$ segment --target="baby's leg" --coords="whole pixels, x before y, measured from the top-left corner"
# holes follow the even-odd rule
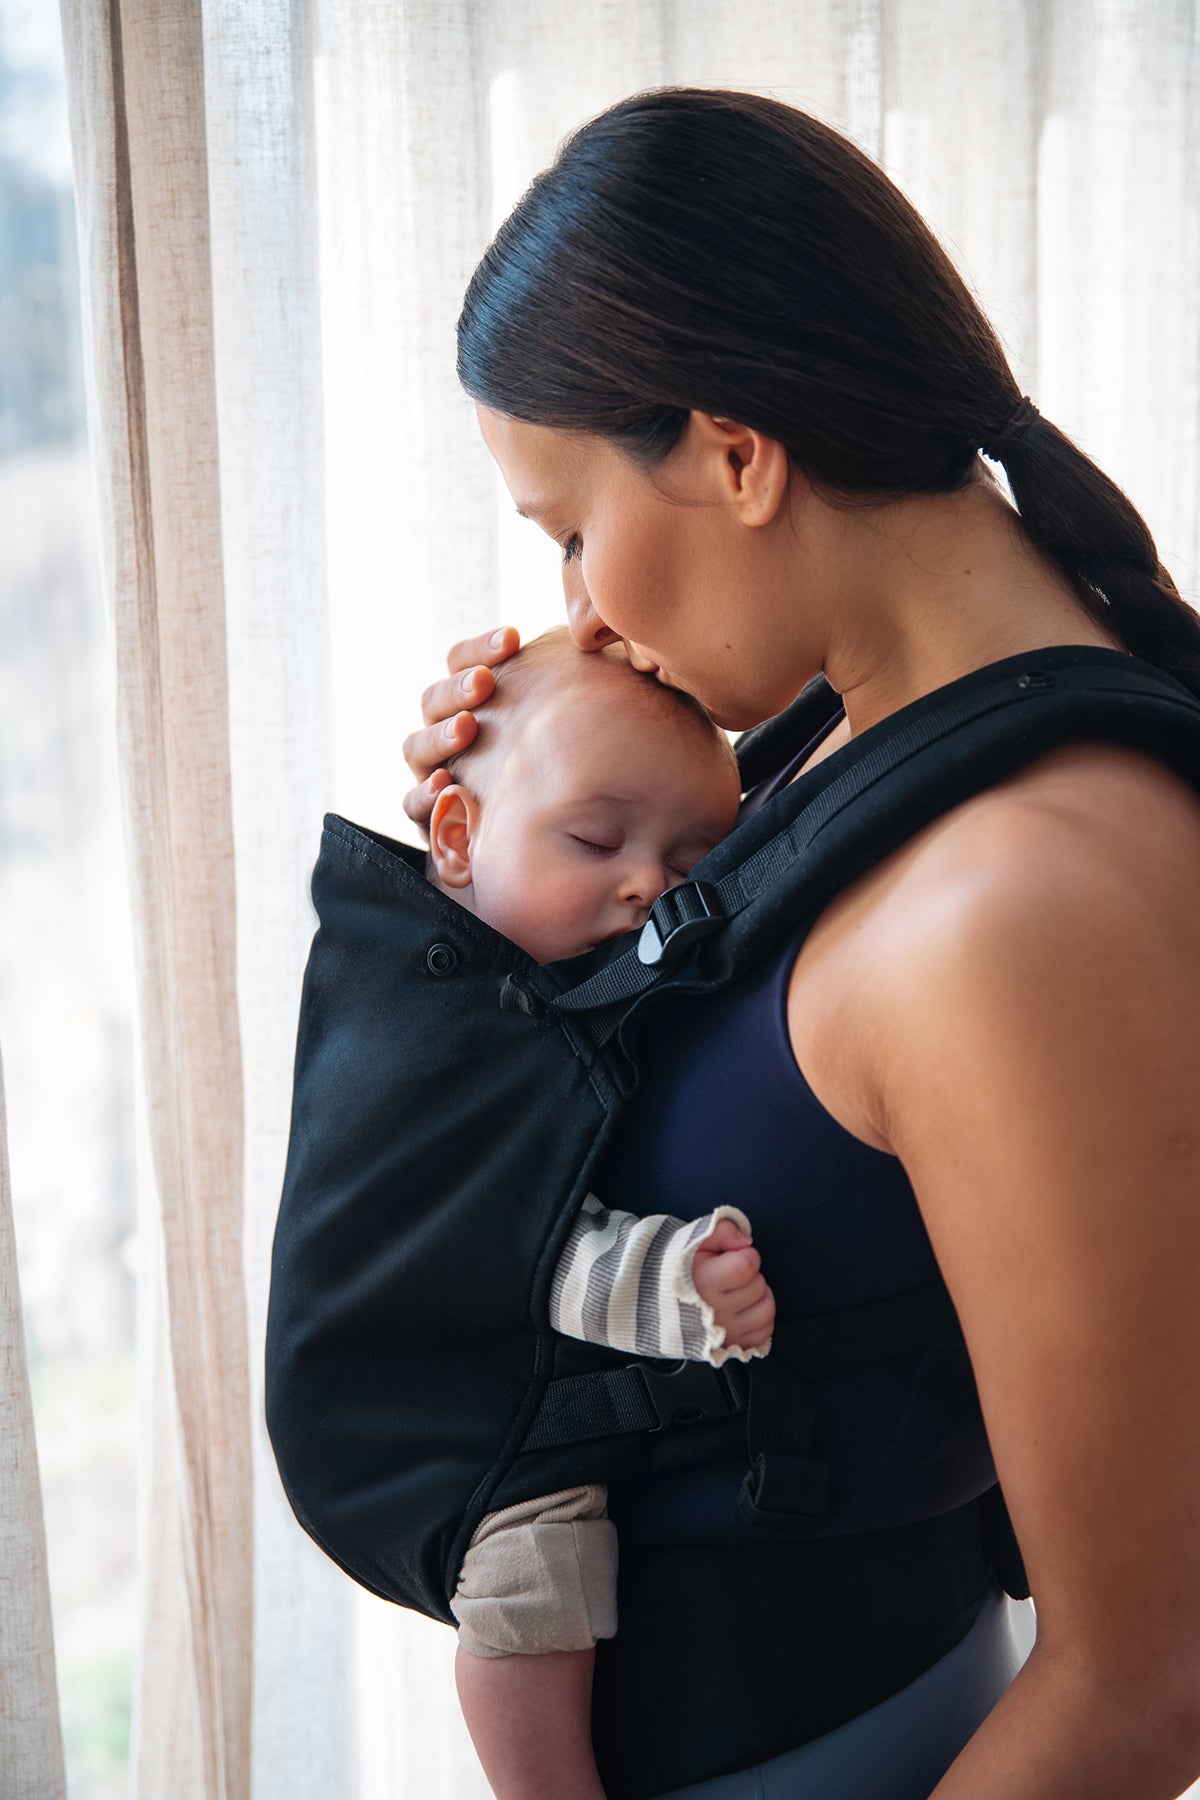
[[[605,1800],[593,1754],[590,1733],[590,1703],[595,1650],[591,1649],[495,1657],[475,1656],[460,1643],[456,1659],[456,1681],[463,1714],[485,1774],[497,1800]]]
[[[456,1677],[464,1715],[483,1768],[498,1800],[604,1800],[590,1742],[590,1706],[595,1642],[616,1630],[616,1534],[605,1514],[606,1489],[594,1484],[532,1499],[488,1516],[476,1531],[466,1555],[452,1606],[460,1625]]]

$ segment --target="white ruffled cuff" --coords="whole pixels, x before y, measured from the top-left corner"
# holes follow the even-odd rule
[[[702,1360],[716,1367],[731,1359],[743,1362],[766,1356],[771,1348],[771,1339],[751,1348],[726,1344],[724,1328],[718,1324],[712,1308],[697,1291],[694,1279],[695,1254],[709,1239],[722,1219],[729,1219],[748,1236],[753,1236],[749,1219],[738,1207],[721,1205],[680,1231],[664,1259],[671,1273],[673,1292],[681,1307],[695,1308],[698,1321],[689,1321],[686,1314],[681,1314],[684,1329],[685,1355],[689,1360]]]

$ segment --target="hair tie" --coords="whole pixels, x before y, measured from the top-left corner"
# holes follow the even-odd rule
[[[1042,416],[1027,394],[1018,403],[1008,418],[981,446],[983,453],[995,461],[1003,461],[1004,450],[1023,435]]]

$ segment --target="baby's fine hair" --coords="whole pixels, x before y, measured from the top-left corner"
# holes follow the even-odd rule
[[[555,626],[530,640],[495,670],[495,692],[490,698],[475,709],[480,727],[476,740],[445,763],[453,781],[478,792],[480,770],[495,740],[490,725],[505,714],[554,685],[554,670],[567,657],[604,658],[608,664],[622,667],[649,703],[659,705],[666,713],[689,717],[735,760],[730,740],[693,695],[664,685],[632,667],[621,644],[608,645],[595,652],[583,653],[575,646],[566,626]]]

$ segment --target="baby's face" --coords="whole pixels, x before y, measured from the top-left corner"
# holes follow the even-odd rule
[[[536,719],[518,735],[482,812],[471,850],[472,905],[478,915],[543,963],[576,955],[619,933],[642,927],[658,894],[686,879],[690,871],[733,827],[741,797],[735,763],[711,737],[703,723],[662,704],[658,697],[630,693],[628,681],[574,681],[538,707]]]

